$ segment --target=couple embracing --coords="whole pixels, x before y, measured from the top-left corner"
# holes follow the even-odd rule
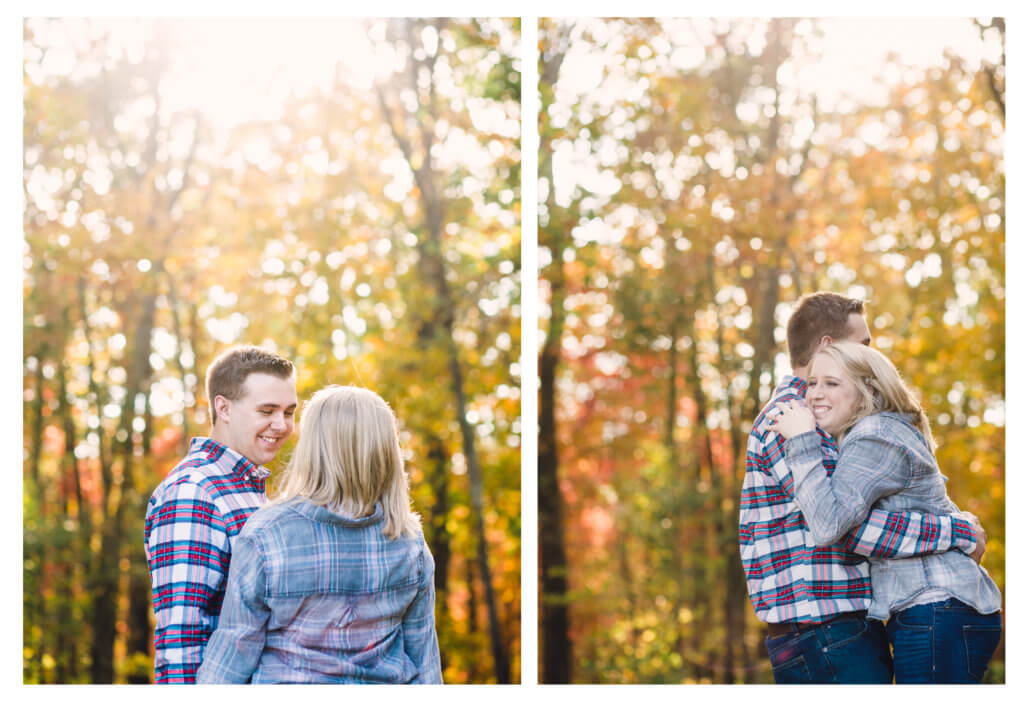
[[[332,386],[317,391],[303,407],[301,434],[271,501],[266,496],[267,467],[293,430],[298,402],[292,362],[252,345],[225,350],[210,366],[205,379],[213,426],[209,438],[192,438],[187,455],[156,488],[149,503],[145,523],[145,545],[153,588],[156,683],[441,683],[440,657],[434,622],[434,563],[416,514],[412,511],[394,413],[379,395],[363,388]]]
[[[925,411],[885,355],[872,348],[862,302],[836,294],[819,292],[800,299],[786,327],[793,375],[785,377],[751,427],[740,510],[739,541],[749,592],[757,617],[768,625],[766,642],[776,683],[979,683],[1001,638],[1000,592],[980,563],[985,544],[985,533],[974,515],[960,511],[948,496],[934,453],[935,446]]]

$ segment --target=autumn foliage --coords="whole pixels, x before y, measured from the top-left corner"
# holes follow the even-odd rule
[[[520,600],[519,407],[519,26],[511,20],[397,20],[359,23],[372,52],[361,66],[337,66],[332,86],[287,98],[278,119],[219,125],[202,108],[169,112],[161,107],[164,86],[173,79],[178,43],[196,27],[167,21],[134,24],[128,35],[147,37],[137,52],[117,32],[125,23],[77,20],[28,20],[25,25],[24,488],[24,678],[26,682],[147,682],[152,678],[150,590],[142,543],[142,522],[148,495],[183,454],[189,436],[206,435],[209,414],[202,381],[209,361],[231,342],[270,346],[295,362],[300,402],[328,383],[363,385],[383,395],[398,415],[414,500],[437,564],[437,622],[446,682],[518,681]],[[372,61],[380,70],[371,85],[359,80]],[[292,444],[287,444],[271,469],[279,469]]]
[[[850,95],[826,105],[805,80],[826,49],[820,24],[810,20],[541,20],[540,36],[541,115],[540,227],[541,325],[540,471],[542,680],[557,682],[771,682],[763,629],[752,612],[739,559],[736,523],[748,428],[788,365],[783,327],[796,298],[809,291],[830,290],[864,298],[876,346],[890,357],[923,400],[939,443],[938,458],[954,502],[980,516],[990,538],[984,564],[1005,593],[1004,448],[1005,201],[1002,24],[963,21],[980,47],[960,56],[955,46],[928,68],[905,66],[895,52],[884,60],[872,82],[881,97]],[[1004,678],[1001,649],[986,679]],[[568,663],[559,663],[558,650],[572,650]]]

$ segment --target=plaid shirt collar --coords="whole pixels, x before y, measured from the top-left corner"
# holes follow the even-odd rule
[[[780,385],[780,389],[790,389],[796,392],[802,397],[804,397],[808,388],[806,381],[802,378],[792,375],[784,376]]]
[[[808,387],[806,381],[798,376],[790,375],[785,375],[773,393],[773,400],[779,395],[785,393],[796,393],[801,399],[805,397]]]
[[[208,456],[210,460],[229,467],[239,479],[252,482],[261,488],[271,473],[266,467],[256,465],[249,459],[220,442],[206,437],[193,437],[190,442],[188,454],[201,453]]]

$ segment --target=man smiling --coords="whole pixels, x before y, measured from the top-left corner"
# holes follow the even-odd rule
[[[285,358],[253,346],[236,346],[224,352],[208,367],[206,386],[211,409],[212,430],[209,438],[192,438],[187,455],[164,479],[150,498],[145,523],[145,545],[151,577],[156,624],[154,635],[156,683],[193,683],[208,639],[216,627],[225,590],[233,542],[252,512],[266,502],[265,483],[270,473],[263,465],[271,461],[293,430],[297,400],[293,364]]]

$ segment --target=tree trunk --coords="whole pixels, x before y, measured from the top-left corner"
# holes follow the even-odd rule
[[[448,488],[449,457],[443,442],[437,434],[429,434],[428,439],[428,449],[427,458],[430,470],[429,482],[434,499],[429,514],[430,544],[435,563],[435,589],[438,612],[437,616],[438,628],[449,623],[450,615],[448,600],[448,583],[451,555],[450,537],[447,528],[449,515]],[[446,651],[441,649],[442,670],[447,669],[448,659]]]
[[[35,397],[32,403],[32,415],[29,461],[28,488],[36,501],[37,517],[37,527],[31,537],[25,539],[25,558],[31,558],[33,567],[24,569],[24,586],[26,591],[36,590],[33,607],[25,612],[25,639],[33,644],[35,654],[26,662],[25,675],[43,683],[44,667],[42,663],[44,655],[48,654],[46,596],[47,563],[46,544],[50,527],[46,499],[46,493],[40,473],[45,422],[44,409],[44,367],[48,353],[45,342],[36,354],[37,365],[34,374]],[[39,635],[35,636],[32,629],[38,624]]]
[[[430,484],[434,498],[429,517],[431,540],[431,549],[435,562],[435,589],[441,618],[448,618],[448,604],[447,600],[450,554],[450,538],[447,527],[449,513],[448,492],[448,482],[449,458],[443,441],[436,434],[428,436],[429,442],[427,457],[431,467]]]
[[[95,575],[96,604],[93,611],[92,682],[102,684],[114,683],[114,643],[116,636],[118,609],[117,603],[123,526],[126,514],[138,515],[141,500],[135,485],[133,458],[134,451],[132,438],[135,398],[141,392],[148,391],[148,381],[151,371],[149,359],[155,310],[156,294],[150,291],[142,301],[142,310],[136,327],[135,344],[126,381],[126,392],[119,423],[116,450],[120,458],[122,479],[119,499],[112,515],[108,515],[103,528],[98,570]],[[148,652],[148,620],[147,616],[146,635]],[[129,573],[132,559],[129,555]]]
[[[475,450],[473,429],[466,417],[466,404],[463,389],[463,384],[454,339],[449,328],[447,339],[449,347],[449,366],[463,440],[463,446],[469,473],[470,481],[474,528],[477,538],[477,555],[487,608],[492,652],[494,657],[496,677],[499,684],[506,684],[510,682],[510,665],[497,612],[497,605],[488,560],[488,549],[483,515],[484,511],[482,477]]]
[[[377,86],[378,102],[391,132],[411,169],[419,190],[427,236],[417,244],[419,256],[418,266],[424,282],[432,288],[435,298],[432,319],[444,334],[442,339],[448,362],[449,378],[454,396],[470,484],[473,526],[477,537],[477,556],[487,609],[492,653],[498,683],[509,683],[511,679],[510,663],[502,633],[488,560],[488,548],[484,523],[483,477],[476,453],[474,432],[466,417],[467,406],[457,346],[454,339],[454,315],[455,303],[447,283],[442,244],[444,205],[432,167],[433,126],[436,122],[434,107],[434,64],[437,55],[418,60],[414,53],[409,62],[408,78],[411,89],[417,92],[420,68],[425,68],[430,76],[426,99],[421,95],[420,105],[426,117],[419,119],[421,152],[417,158],[412,143],[398,127],[383,89]],[[416,45],[412,22],[404,22],[406,40],[411,49]],[[434,24],[440,32],[443,22]]]
[[[476,590],[475,561],[471,558],[466,558],[466,583],[468,595],[468,636],[469,640],[475,640],[480,629],[479,618],[479,604]],[[477,678],[479,656],[471,655],[467,675],[469,679]]]
[[[700,518],[698,526],[698,547],[701,552],[697,556],[694,569],[697,599],[694,606],[698,630],[713,631],[713,592],[717,590],[710,564],[717,553],[715,515],[706,511]],[[697,344],[693,342],[689,358],[690,382],[696,407],[694,434],[698,444],[697,475],[698,481],[704,485],[709,499],[705,500],[714,508],[713,475],[714,469],[710,434],[707,423],[708,417],[708,402],[700,381]],[[704,674],[713,678],[718,656],[715,647],[711,645],[701,667]]]
[[[561,249],[551,251],[553,260],[547,277],[551,291],[549,302],[551,317],[538,362],[539,369],[538,506],[539,553],[541,567],[542,683],[569,683],[572,678],[572,644],[569,637],[568,582],[568,567],[564,539],[562,504],[558,475],[559,467],[558,457],[555,383],[559,358],[564,314],[564,280],[561,268]]]
[[[550,139],[541,134],[539,176],[548,182],[548,223],[541,233],[552,257],[545,276],[550,292],[549,301],[550,319],[538,360],[539,395],[538,400],[538,523],[540,579],[540,612],[541,682],[547,684],[569,684],[573,677],[573,645],[569,633],[570,626],[568,566],[564,535],[563,506],[559,482],[558,430],[556,414],[556,379],[561,350],[566,288],[563,258],[565,235],[555,220],[556,211]],[[559,47],[543,58],[541,87],[554,90],[568,46],[568,36],[554,36],[551,45]]]
[[[56,597],[57,601],[56,624],[57,628],[55,682],[59,684],[72,683],[77,675],[77,637],[74,633],[76,626],[73,604],[73,584],[77,577],[75,564],[83,551],[76,547],[76,538],[72,532],[65,531],[59,560]],[[73,523],[69,506],[70,494],[73,489],[76,499],[80,529],[82,521],[82,506],[74,451],[77,441],[75,428],[67,401],[66,371],[62,362],[57,369],[60,415],[64,437],[64,449],[60,464],[59,487],[64,524]]]
[[[129,560],[128,612],[127,621],[127,654],[131,662],[125,681],[131,684],[147,684],[151,682],[151,666],[138,663],[150,656],[150,643],[152,635],[150,617],[152,602],[152,590],[142,537],[130,539],[126,546],[126,555]],[[129,523],[144,523],[146,499],[135,487],[134,480],[131,495]],[[141,438],[143,456],[150,456],[153,419],[147,389],[144,414],[145,424]],[[147,458],[146,465],[151,464]],[[149,367],[148,360],[145,367]]]
[[[691,573],[687,561],[684,543],[686,532],[684,501],[685,491],[692,487],[692,476],[687,474],[681,463],[675,433],[678,410],[679,352],[677,347],[681,334],[680,328],[681,316],[677,314],[673,316],[670,328],[670,343],[667,360],[669,374],[666,392],[666,411],[664,443],[668,457],[670,474],[674,476],[673,494],[671,515],[674,535],[670,548],[672,566],[676,585],[675,616],[668,624],[675,639],[674,650],[685,662],[687,642],[684,625],[681,621],[682,615],[687,606],[687,584]]]
[[[725,392],[727,413],[729,418],[730,457],[725,463],[733,467],[723,474],[723,504],[731,504],[728,508],[723,508],[721,513],[723,538],[721,551],[726,553],[725,582],[725,603],[726,637],[730,647],[738,646],[744,683],[753,683],[749,649],[745,641],[745,612],[747,604],[746,578],[737,546],[738,540],[739,499],[745,467],[745,449],[741,423],[742,418],[736,410],[732,393],[727,387]],[[729,649],[730,664],[728,668],[726,683],[735,683],[734,650]],[[717,343],[720,353],[725,344],[723,325],[718,324]],[[713,266],[709,266],[708,277],[712,289],[715,289]],[[726,376],[731,378],[733,374],[731,368]]]
[[[184,399],[181,412],[182,430],[181,445],[181,452],[184,456],[188,451],[188,445],[190,438],[190,426],[188,418],[188,401],[189,392],[186,379],[187,373],[182,360],[183,345],[182,341],[184,337],[178,310],[178,300],[172,274],[165,274],[168,287],[168,305],[171,311],[173,328],[177,345],[175,353],[175,363],[182,385],[182,390]]]
[[[90,564],[87,577],[87,587],[92,596],[92,609],[89,615],[92,633],[89,651],[91,660],[90,679],[92,683],[113,683],[113,653],[116,618],[117,552],[111,552],[119,532],[113,531],[110,511],[111,495],[113,487],[113,472],[110,458],[105,448],[104,431],[101,423],[96,427],[102,488],[99,528],[101,541],[98,554],[90,554]],[[97,369],[93,352],[93,340],[88,318],[85,278],[79,277],[79,301],[83,332],[88,350],[89,391],[96,408],[97,416],[102,417],[103,396],[96,378]]]
[[[35,396],[32,403],[32,431],[30,441],[29,475],[32,485],[36,487],[41,484],[40,475],[40,466],[42,458],[43,436],[43,431],[45,423],[44,412],[44,367],[48,352],[48,347],[44,342],[35,355],[37,363],[34,375],[34,382]]]

